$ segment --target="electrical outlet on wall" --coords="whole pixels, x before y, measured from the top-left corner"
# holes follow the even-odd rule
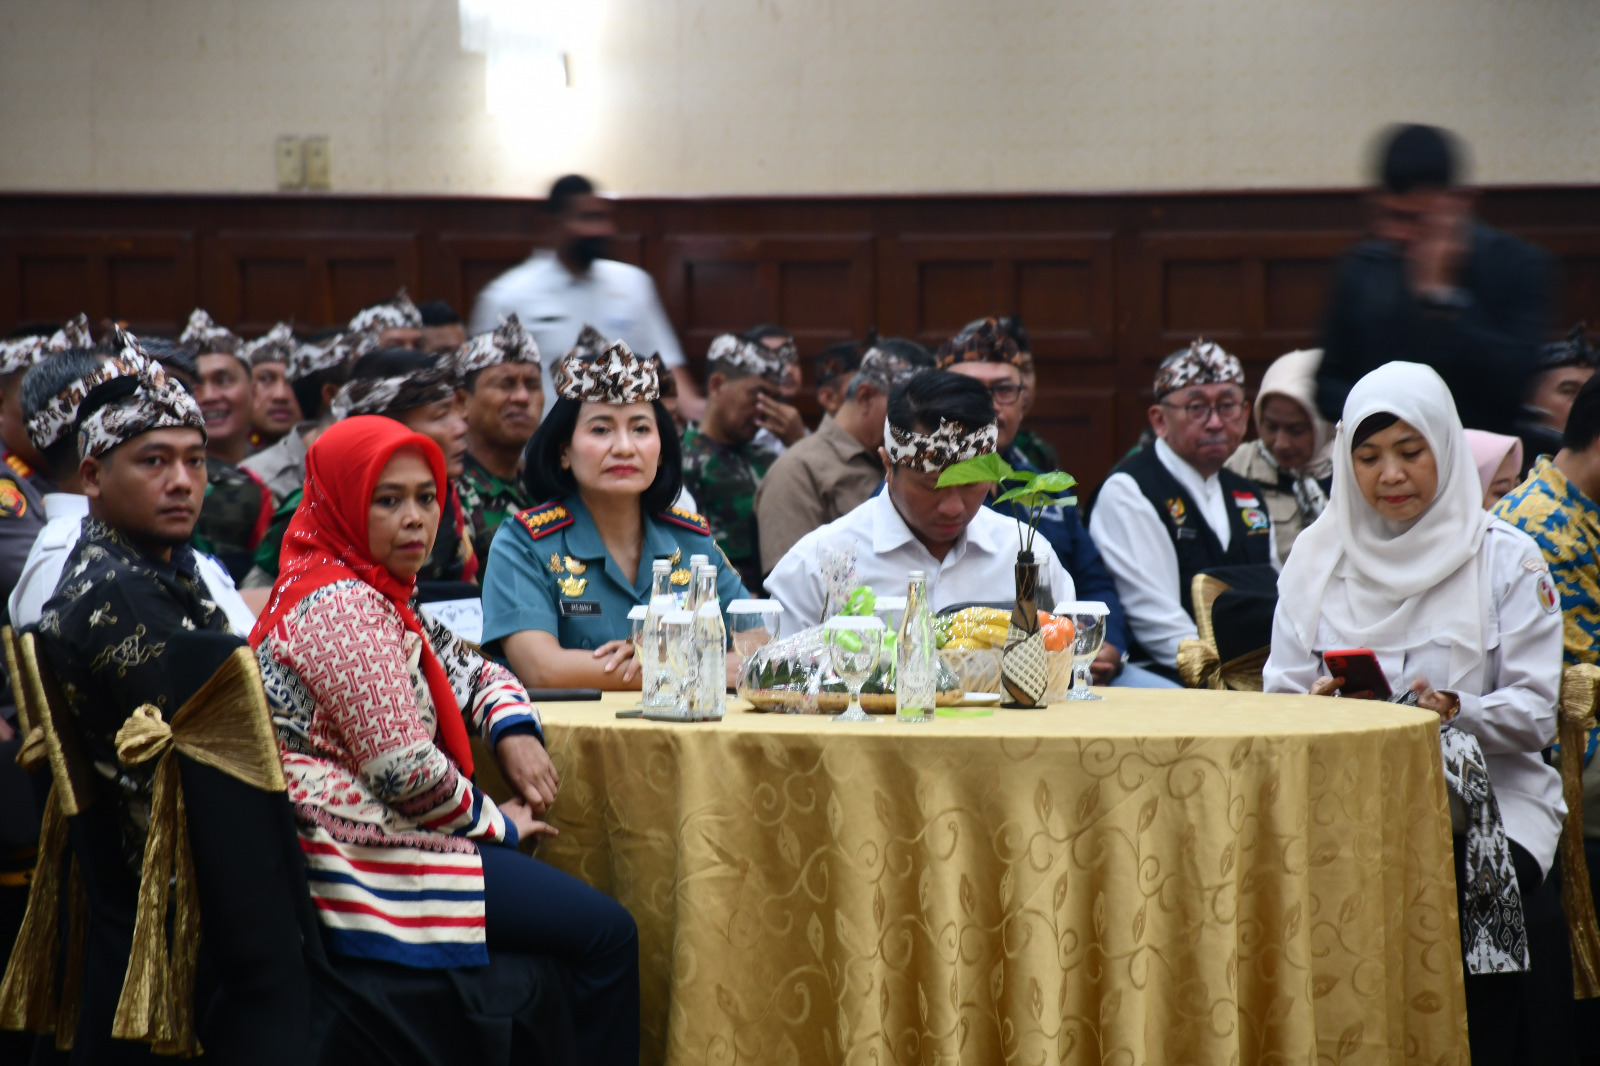
[[[331,188],[331,150],[329,138],[325,135],[306,137],[304,144],[305,166],[305,182],[307,188],[325,190]]]
[[[285,190],[300,189],[305,183],[305,169],[302,142],[300,138],[292,135],[285,135],[277,138],[275,145],[275,163],[278,188]]]

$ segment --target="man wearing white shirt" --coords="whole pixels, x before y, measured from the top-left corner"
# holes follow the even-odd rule
[[[51,356],[31,369],[22,381],[21,402],[29,433],[61,491],[44,494],[43,503],[47,521],[30,550],[8,602],[11,624],[17,628],[38,623],[45,602],[54,594],[67,559],[78,542],[83,518],[89,515],[89,497],[83,495],[76,435],[72,428],[78,402],[95,385],[123,374],[121,365],[89,351],[77,350]],[[197,572],[236,634],[247,638],[255,617],[244,603],[226,569],[213,557],[196,551]]]
[[[927,573],[929,601],[936,611],[955,604],[1009,602],[1014,598],[1016,557],[1021,546],[1019,522],[984,507],[988,484],[936,488],[940,473],[951,464],[995,450],[998,434],[993,402],[985,385],[973,379],[945,371],[922,371],[891,393],[881,455],[886,472],[884,490],[837,520],[806,534],[784,555],[765,582],[770,595],[785,606],[780,619],[781,633],[788,634],[821,622],[827,591],[820,564],[824,550],[855,545],[857,583],[871,586],[881,594],[899,594],[913,569]],[[1040,563],[1040,604],[1075,598],[1075,584],[1051,548],[1040,539],[1033,548]]]
[[[1242,364],[1217,345],[1196,341],[1187,349],[1166,357],[1158,371],[1149,419],[1158,440],[1120,462],[1101,489],[1092,514],[1089,530],[1115,581],[1136,645],[1157,669],[1174,674],[1179,641],[1198,636],[1191,609],[1191,586],[1194,575],[1216,567],[1252,564],[1275,566],[1270,519],[1254,485],[1222,467],[1244,435],[1248,419]]]
[[[594,184],[580,175],[566,175],[553,184],[545,208],[551,219],[553,250],[539,250],[530,259],[495,279],[479,294],[468,331],[474,335],[496,329],[505,315],[515,312],[544,355],[546,374],[575,345],[584,325],[591,324],[611,340],[623,339],[632,350],[642,355],[659,354],[676,379],[680,401],[687,421],[699,421],[704,403],[648,274],[639,268],[604,257],[616,232],[612,204],[595,194]],[[544,413],[555,403],[556,391],[551,381],[544,390]]]

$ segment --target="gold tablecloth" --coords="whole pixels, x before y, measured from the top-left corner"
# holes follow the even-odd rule
[[[993,1063],[1178,1064],[1465,1062],[1466,1025],[1448,817],[1435,716],[1389,705],[1238,692],[1109,690],[1106,701],[919,725],[839,725],[822,718],[733,712],[719,724],[661,724],[615,717],[637,694],[541,708],[563,789],[552,816],[561,833],[540,856],[623,901],[639,925],[646,1064]]]

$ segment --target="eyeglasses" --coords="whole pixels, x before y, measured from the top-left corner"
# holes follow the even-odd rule
[[[1009,382],[999,382],[989,386],[988,390],[995,404],[1001,406],[1009,406],[1017,402],[1020,398],[1024,389],[1022,385]]]
[[[1160,401],[1162,406],[1182,410],[1188,421],[1201,423],[1209,421],[1211,414],[1215,413],[1223,422],[1231,422],[1239,418],[1245,411],[1245,405],[1240,399],[1226,398],[1212,404],[1199,400],[1192,401],[1182,405],[1172,404],[1164,400]]]

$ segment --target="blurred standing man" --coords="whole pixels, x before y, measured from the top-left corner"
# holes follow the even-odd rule
[[[1351,387],[1368,372],[1389,361],[1408,360],[1431,365],[1448,384],[1465,427],[1512,435],[1522,414],[1520,404],[1538,364],[1540,343],[1547,324],[1551,279],[1550,259],[1541,250],[1477,222],[1472,215],[1473,193],[1459,185],[1461,152],[1452,134],[1434,127],[1410,124],[1387,131],[1379,160],[1380,189],[1375,191],[1373,237],[1347,252],[1335,283],[1325,325],[1324,356],[1317,375],[1317,403],[1324,418],[1336,425]]]
[[[477,335],[455,354],[461,394],[464,398],[467,432],[462,474],[456,479],[462,506],[477,555],[486,570],[490,545],[501,521],[540,502],[529,497],[520,479],[522,451],[540,422],[542,406],[541,361],[538,347],[513,313],[495,331]]]
[[[529,260],[495,279],[480,294],[469,325],[473,335],[494,330],[506,315],[516,313],[546,359],[545,373],[574,346],[585,324],[592,324],[608,338],[624,340],[633,351],[658,353],[674,374],[684,415],[689,422],[701,419],[705,402],[685,364],[683,354],[648,274],[639,268],[607,258],[616,229],[612,204],[597,195],[592,181],[579,175],[567,175],[553,183],[546,203],[552,249],[537,251]],[[544,412],[556,401],[554,388],[544,389]]]

